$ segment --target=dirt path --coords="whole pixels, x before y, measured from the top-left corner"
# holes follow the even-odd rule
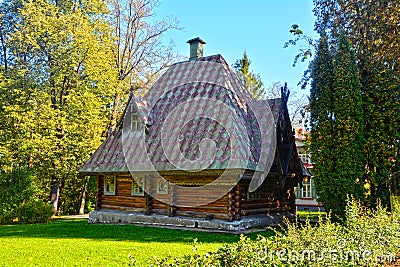
[[[82,219],[88,219],[89,215],[90,214],[84,214],[82,215],[74,215],[58,216],[53,216],[52,219],[55,220],[65,220]]]

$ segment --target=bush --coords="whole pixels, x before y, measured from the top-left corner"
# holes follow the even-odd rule
[[[5,224],[20,223],[24,224],[39,223],[47,222],[51,217],[53,213],[53,208],[51,204],[44,202],[40,200],[31,200],[31,201],[23,203],[18,207],[10,211],[7,211],[0,213],[0,224]]]
[[[0,213],[7,213],[15,209],[23,203],[29,201],[33,198],[37,198],[38,196],[39,190],[35,183],[36,179],[35,175],[27,168],[23,167],[17,167],[10,171],[0,171]]]
[[[49,203],[44,202],[39,200],[36,200],[25,203],[24,203],[17,208],[15,213],[14,214],[14,221],[18,220],[18,223],[30,224],[33,223],[43,223],[48,221],[51,217],[53,213],[53,206]]]
[[[35,183],[36,178],[28,168],[15,168],[11,171],[6,171],[0,172],[0,224],[21,223],[32,223],[45,222],[52,216],[52,208],[49,203],[45,203],[39,199],[39,190]]]
[[[1,211],[0,212],[0,224],[9,224],[13,223],[14,218],[15,218],[14,214],[14,210],[3,210]]]
[[[349,201],[347,208],[347,223],[343,225],[332,222],[330,216],[326,214],[326,219],[319,218],[318,226],[313,226],[308,222],[304,225],[298,225],[287,222],[287,228],[283,231],[276,231],[276,236],[268,237],[258,236],[257,240],[252,240],[244,236],[236,243],[224,245],[215,252],[210,252],[204,255],[198,253],[196,242],[193,253],[182,257],[168,257],[154,260],[150,266],[380,266],[384,264],[392,264],[400,255],[400,215],[398,205],[393,214],[389,213],[379,204],[375,211],[367,210],[355,201]],[[131,266],[135,265],[135,259],[131,257]]]

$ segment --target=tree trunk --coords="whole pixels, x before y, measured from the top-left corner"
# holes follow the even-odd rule
[[[121,99],[121,98],[120,94],[116,94],[114,98],[114,103],[112,109],[111,119],[110,124],[108,135],[109,135],[112,133],[113,133],[117,126],[118,115],[119,103]]]
[[[57,213],[58,207],[58,203],[60,191],[60,179],[58,178],[53,177],[51,184],[50,200],[52,205],[53,205],[53,215],[55,216]]]
[[[84,209],[86,201],[87,191],[88,176],[85,176],[84,181],[83,187],[82,187],[80,199],[79,204],[78,213],[79,215],[84,214]]]

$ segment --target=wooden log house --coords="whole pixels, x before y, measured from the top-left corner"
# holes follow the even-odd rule
[[[96,209],[90,214],[91,222],[125,222],[153,224],[163,224],[163,220],[173,217],[185,218],[196,222],[194,227],[198,226],[197,220],[203,220],[223,222],[239,222],[251,219],[255,220],[268,216],[273,219],[259,225],[280,221],[283,214],[289,215],[295,213],[295,187],[303,179],[302,166],[296,150],[294,134],[287,108],[289,93],[286,87],[282,89],[282,98],[270,99],[264,102],[270,109],[274,118],[273,125],[276,132],[275,153],[273,163],[265,180],[257,190],[249,193],[249,186],[256,168],[256,163],[260,155],[259,149],[260,143],[253,135],[257,135],[257,125],[248,120],[255,120],[244,108],[245,104],[239,96],[244,93],[249,94],[236,85],[240,80],[235,72],[231,70],[221,55],[202,57],[202,40],[198,38],[189,41],[191,48],[191,57],[189,61],[178,63],[170,67],[142,99],[132,95],[127,107],[133,111],[130,117],[131,130],[145,132],[147,150],[158,174],[166,180],[149,179],[153,172],[142,170],[137,172],[128,166],[126,158],[131,157],[130,153],[134,154],[139,165],[141,156],[144,152],[132,142],[127,149],[123,147],[123,132],[127,123],[122,123],[104,142],[80,170],[81,175],[96,177],[97,181]],[[250,163],[241,168],[226,169],[230,151],[226,134],[219,124],[212,120],[202,118],[189,122],[181,132],[180,146],[185,156],[191,159],[195,158],[199,148],[199,138],[212,138],[216,143],[216,158],[206,169],[199,171],[180,170],[170,164],[159,144],[161,126],[171,109],[186,99],[201,97],[218,98],[242,115],[251,142],[249,158],[243,160]],[[236,175],[240,174],[240,179],[226,194],[210,203],[197,206],[177,205],[168,198],[179,199],[182,203],[193,198],[193,187],[205,185],[217,179],[224,171],[229,174]],[[219,75],[218,70],[223,69],[230,78],[231,88],[227,89],[222,86],[207,82],[195,81],[172,86],[168,92],[159,92],[163,87],[159,84],[169,84],[174,82],[180,74],[184,76],[193,69],[184,67],[192,61],[209,63],[210,69],[200,71],[195,75]],[[168,194],[171,187],[166,181],[184,187],[177,195]],[[214,190],[202,191],[203,197],[212,197]],[[134,220],[120,219],[130,214],[136,216]],[[160,216],[157,222],[145,217]],[[106,219],[98,214],[112,214]],[[223,68],[212,69],[217,65]],[[163,200],[163,194],[168,197]]]

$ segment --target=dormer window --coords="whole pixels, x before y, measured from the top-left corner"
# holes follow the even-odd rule
[[[135,112],[136,113],[132,113],[131,118],[131,131],[140,131],[142,128],[142,123],[137,113]]]

